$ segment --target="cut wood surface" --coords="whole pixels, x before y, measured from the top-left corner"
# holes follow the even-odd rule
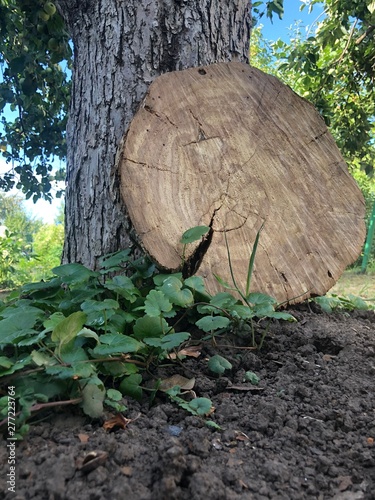
[[[324,122],[313,106],[275,78],[242,63],[223,63],[161,75],[153,82],[145,99],[135,116],[120,148],[117,160],[121,175],[122,194],[139,243],[158,265],[169,270],[177,270],[181,267],[183,247],[179,242],[184,231],[194,226],[207,225],[213,228],[205,249],[198,242],[187,247],[186,256],[200,264],[197,273],[205,278],[208,290],[212,293],[222,290],[214,274],[231,283],[224,233],[226,231],[234,273],[238,283],[245,287],[249,257],[257,233],[263,224],[254,269],[251,290],[269,294],[281,302],[299,302],[313,295],[324,295],[336,282],[346,267],[359,256],[365,236],[365,205],[364,200]]]

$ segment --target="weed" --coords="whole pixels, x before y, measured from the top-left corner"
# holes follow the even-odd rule
[[[126,410],[122,402],[124,394],[140,401],[146,388],[142,384],[144,371],[153,369],[190,339],[190,333],[180,329],[183,317],[212,337],[249,324],[255,346],[253,318],[272,318],[294,320],[290,314],[275,311],[276,301],[267,295],[250,292],[250,281],[259,233],[250,260],[246,288],[242,294],[234,279],[228,247],[228,256],[234,287],[224,286],[239,293],[241,301],[226,291],[212,296],[205,289],[203,279],[198,276],[182,277],[182,273],[159,274],[154,264],[146,259],[132,260],[130,249],[102,257],[100,261],[100,270],[95,272],[75,263],[59,266],[53,269],[54,276],[48,281],[28,284],[11,294],[5,303],[0,303],[0,375],[2,382],[0,404],[0,415],[6,423],[7,385],[15,386],[17,402],[17,428],[20,435],[27,433],[29,417],[36,412],[52,406],[74,404],[80,405],[85,413],[93,418],[101,417],[105,406],[119,412]],[[195,398],[189,402],[184,401],[176,387],[167,392],[170,399],[195,415],[203,416],[210,413],[211,402],[203,398]],[[210,228],[199,226],[184,234],[181,241],[185,245],[202,238]],[[219,375],[232,366],[221,356],[213,356],[209,362],[210,369]]]
[[[334,294],[331,295],[315,297],[311,300],[319,305],[324,312],[330,313],[334,311],[340,310],[344,311],[363,310],[367,310],[372,308],[367,302],[367,301],[358,296],[351,294],[345,297]]]

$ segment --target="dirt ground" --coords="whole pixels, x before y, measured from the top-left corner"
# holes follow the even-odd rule
[[[246,339],[242,339],[239,346],[213,348],[210,343],[203,346],[201,356],[178,365],[161,368],[158,375],[162,378],[175,373],[196,378],[195,391],[198,396],[211,398],[216,410],[210,417],[222,430],[213,430],[206,426],[204,419],[193,416],[160,396],[150,408],[147,400],[140,403],[128,399],[126,418],[133,419],[126,428],[109,432],[103,429],[102,423],[84,418],[72,409],[70,413],[57,412],[33,426],[27,438],[16,445],[16,494],[6,490],[7,454],[5,445],[0,450],[1,477],[0,499],[97,500],[107,499],[154,500],[319,499],[355,500],[375,498],[375,311],[327,314],[303,305],[291,311],[298,319],[297,323],[274,322],[262,350],[258,353],[243,348]],[[207,358],[218,352],[233,364],[232,370],[219,378],[213,377],[207,369]],[[260,379],[258,387],[244,381],[245,371],[254,371]],[[220,338],[220,343],[228,345],[233,339]]]

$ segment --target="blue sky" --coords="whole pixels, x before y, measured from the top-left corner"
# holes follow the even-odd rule
[[[266,39],[271,40],[276,40],[281,37],[284,41],[289,41],[289,32],[288,28],[295,24],[296,21],[302,21],[302,26],[311,26],[321,14],[323,10],[323,4],[315,4],[312,11],[309,15],[309,9],[307,5],[301,13],[300,9],[301,5],[308,3],[308,1],[296,0],[284,0],[284,15],[281,21],[276,14],[273,19],[273,23],[267,18],[263,16],[260,22],[263,26],[262,32]]]

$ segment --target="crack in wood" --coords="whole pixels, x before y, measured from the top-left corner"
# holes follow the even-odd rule
[[[327,134],[328,130],[326,130],[317,135],[312,139],[308,142],[308,144],[312,144],[310,143],[315,142],[319,139]]]
[[[129,158],[125,158],[124,161],[126,161],[132,163],[136,165],[140,165],[146,168],[151,169],[155,169],[158,171],[171,173],[170,174],[178,175],[178,172],[175,172],[168,168],[167,167],[163,168],[161,166],[157,165],[150,165],[144,162],[136,161]]]
[[[175,128],[178,129],[179,127],[173,122],[170,119],[165,113],[159,113],[154,110],[150,105],[146,104],[144,104],[143,108],[145,109],[144,110],[155,116],[161,120],[165,120]]]
[[[202,142],[205,142],[216,139],[221,139],[220,136],[206,137],[203,132],[200,128],[199,132],[198,139],[182,145],[184,147],[195,144],[198,144]]]
[[[191,142],[185,145],[201,143],[200,142],[218,138],[220,138],[219,136],[209,137],[208,138],[204,130],[202,122],[199,120],[197,116],[196,117],[190,108],[189,112],[198,125],[198,135],[196,140]]]
[[[220,210],[221,206],[215,209],[208,227],[210,228],[208,232],[191,256],[186,260],[182,269],[182,275],[184,279],[196,274],[210,246],[214,232],[213,226],[216,213]]]

